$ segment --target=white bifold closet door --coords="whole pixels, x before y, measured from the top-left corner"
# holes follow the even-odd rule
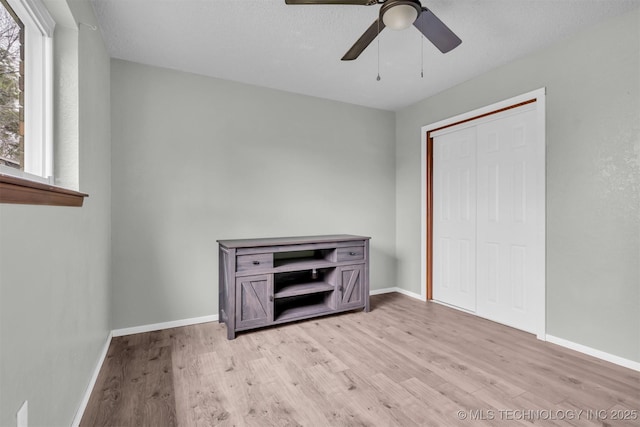
[[[544,159],[537,155],[536,114],[535,105],[522,107],[475,124],[434,136],[434,210],[433,295],[434,299],[475,313],[480,316],[523,330],[535,333],[537,328],[536,305],[545,303],[536,299],[535,286],[544,286],[544,239],[536,234],[540,230],[538,222],[544,218],[543,206],[544,190],[538,183],[539,174],[544,174]]]
[[[476,127],[471,127],[454,132],[448,133],[434,139],[434,163],[433,192],[434,202],[433,267],[433,295],[434,299],[471,311],[476,311],[476,180]]]

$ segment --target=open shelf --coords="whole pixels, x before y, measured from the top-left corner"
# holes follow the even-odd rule
[[[300,258],[297,259],[274,260],[274,269],[281,271],[291,271],[308,269],[317,268],[325,268],[330,267],[335,265],[335,262],[320,259],[308,258]]]
[[[335,290],[334,281],[335,283],[335,267],[330,268],[313,268],[309,270],[291,271],[282,272],[274,274],[274,297],[277,299],[293,297],[314,294],[331,292]]]
[[[287,320],[293,320],[317,315],[334,311],[332,307],[333,293],[315,293],[311,294],[298,295],[285,298],[277,299],[275,303],[274,321],[279,322]]]
[[[290,269],[288,267],[297,269],[318,268],[328,267],[334,264],[335,254],[335,249],[320,249],[318,250],[294,251],[275,253],[274,256],[274,268],[285,267],[286,271]]]
[[[324,282],[313,281],[311,282],[292,284],[286,285],[281,287],[274,295],[275,299],[316,293],[329,292],[334,290],[334,286],[328,283]]]
[[[292,306],[288,308],[282,310],[274,320],[277,322],[281,322],[304,318],[311,317],[323,314],[328,314],[333,312],[334,310],[327,305],[321,302],[315,304],[300,306]]]

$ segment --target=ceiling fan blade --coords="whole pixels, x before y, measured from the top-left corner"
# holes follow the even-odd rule
[[[428,9],[423,7],[422,11],[414,23],[414,26],[443,53],[447,53],[462,43],[461,39],[455,34],[438,18]]]
[[[343,61],[351,60],[355,60],[366,48],[377,36],[385,27],[385,25],[381,19],[378,19],[369,27],[342,58]]]
[[[360,5],[367,6],[377,4],[377,0],[285,0],[286,4],[296,5],[311,4],[309,5],[330,4],[355,5]]]

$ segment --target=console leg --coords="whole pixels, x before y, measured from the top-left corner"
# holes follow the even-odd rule
[[[232,340],[235,339],[236,336],[235,331],[227,326],[227,336],[228,340]]]

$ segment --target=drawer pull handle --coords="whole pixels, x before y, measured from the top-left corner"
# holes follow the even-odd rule
[[[343,287],[341,284],[338,289],[340,292],[343,292]]]
[[[261,263],[259,261],[255,260],[253,261],[253,265],[258,265]]]
[[[356,254],[356,252],[349,252],[350,257],[351,256],[355,256]]]

